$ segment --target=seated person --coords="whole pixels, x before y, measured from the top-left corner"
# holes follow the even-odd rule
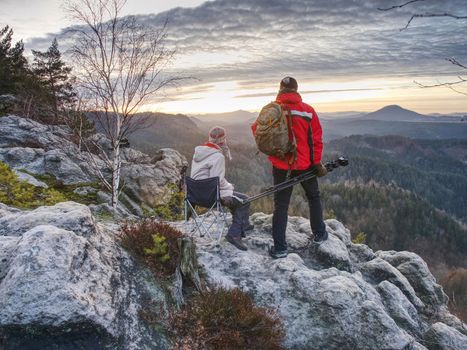
[[[198,180],[214,177],[219,177],[220,183],[220,193],[222,204],[229,208],[232,214],[232,224],[227,232],[226,240],[242,251],[248,249],[242,241],[246,231],[254,228],[249,223],[249,204],[240,207],[242,200],[248,197],[244,194],[234,191],[234,186],[225,179],[225,156],[231,159],[230,151],[227,145],[226,138],[226,132],[224,128],[215,126],[209,132],[209,142],[196,147],[191,166],[191,178]]]

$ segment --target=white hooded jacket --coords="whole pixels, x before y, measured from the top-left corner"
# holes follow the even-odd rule
[[[204,179],[218,176],[220,181],[220,192],[221,198],[232,197],[233,195],[234,186],[225,179],[225,158],[221,150],[204,145],[195,147],[193,159],[191,166],[191,173],[190,177],[196,180]]]

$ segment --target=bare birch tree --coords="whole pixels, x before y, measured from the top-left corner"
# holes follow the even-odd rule
[[[144,125],[144,119],[132,117],[151,97],[165,87],[174,83],[182,78],[165,75],[165,71],[175,52],[166,46],[167,30],[167,21],[158,28],[154,29],[138,22],[135,16],[120,17],[126,0],[68,0],[64,6],[67,13],[78,24],[72,31],[74,43],[71,49],[72,61],[79,85],[89,97],[86,106],[92,106],[95,122],[111,142],[111,154],[104,154],[104,159],[110,166],[111,179],[104,178],[102,171],[98,171],[99,177],[112,196],[111,204],[116,209],[118,202],[120,182],[121,156],[120,146],[123,140],[127,139],[128,135]]]

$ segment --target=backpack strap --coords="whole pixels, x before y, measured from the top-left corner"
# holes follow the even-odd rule
[[[297,157],[297,150],[296,139],[292,126],[292,117],[290,108],[286,106],[285,108],[286,112],[286,116],[288,133],[289,141],[292,146],[292,150],[288,155],[287,153],[288,169],[286,178],[288,179],[290,177],[292,164],[296,161]]]

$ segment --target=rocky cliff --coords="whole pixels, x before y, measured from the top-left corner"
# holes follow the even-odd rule
[[[0,160],[16,170],[19,175],[31,181],[36,185],[35,180],[30,174],[45,175],[67,184],[83,184],[82,193],[86,193],[89,189],[86,184],[97,180],[96,168],[105,174],[109,172],[105,162],[96,154],[79,150],[77,145],[71,141],[73,137],[71,131],[65,126],[58,126],[44,125],[30,119],[11,116],[0,117]],[[122,148],[122,166],[121,175],[124,186],[119,213],[125,215],[130,213],[142,216],[142,207],[150,208],[163,196],[166,184],[178,181],[180,173],[187,164],[185,158],[173,149],[161,149],[157,155],[151,158],[145,154],[131,148]],[[108,147],[108,142],[102,134],[96,134],[94,138],[104,152]],[[109,202],[109,195],[102,190],[97,196],[102,203]],[[95,213],[109,208],[104,203],[91,208]]]
[[[272,244],[271,230],[272,216],[256,212],[250,219],[256,228],[246,239],[250,251],[241,252],[229,244],[213,246],[197,237],[199,263],[209,284],[243,288],[250,294],[259,305],[276,307],[284,322],[287,333],[285,344],[287,349],[443,349],[467,349],[467,327],[447,310],[447,297],[428,269],[426,263],[417,255],[410,252],[380,251],[374,252],[366,245],[351,243],[350,232],[337,220],[326,220],[326,226],[330,239],[318,246],[310,244],[311,231],[309,221],[300,217],[290,217],[287,229],[287,239],[292,252],[286,259],[272,260],[267,253],[267,247]]]
[[[307,219],[290,216],[286,234],[292,252],[286,259],[272,260],[266,252],[271,242],[271,216],[256,212],[250,219],[255,229],[245,238],[250,250],[243,253],[224,241],[217,245],[198,237],[194,238],[201,277],[209,286],[238,287],[249,293],[257,304],[277,309],[287,331],[283,346],[288,349],[372,350],[381,349],[467,350],[467,326],[449,312],[446,296],[420,257],[410,252],[372,251],[368,246],[352,243],[349,231],[337,220],[326,220],[329,240],[318,246],[310,244],[311,229]],[[166,288],[122,249],[118,243],[119,227],[117,223],[99,220],[94,214],[96,207],[70,202],[63,202],[56,205],[29,210],[19,210],[0,203],[0,349],[169,349],[170,345],[163,328],[156,329],[146,324],[141,315],[148,305],[159,305],[158,317],[163,325],[170,303]],[[93,173],[72,142],[66,141],[69,137],[66,128],[42,125],[30,120],[10,116],[0,118],[0,159],[24,174],[47,174],[68,183],[92,182]],[[185,161],[174,150],[163,150],[156,160],[131,149],[126,151],[124,176],[134,187],[133,201],[149,201],[163,185],[180,179],[179,171]],[[183,223],[175,221],[174,226],[184,229]]]
[[[250,217],[256,228],[246,239],[250,251],[243,252],[224,242],[218,245],[195,237],[201,276],[210,286],[239,287],[248,292],[259,305],[276,308],[284,323],[286,331],[285,348],[290,349],[467,349],[467,326],[448,312],[447,298],[420,257],[410,252],[373,252],[368,246],[351,243],[349,231],[335,219],[325,222],[331,238],[320,246],[309,244],[310,229],[308,220],[298,217],[290,217],[287,233],[292,252],[286,259],[272,260],[265,250],[271,242],[271,216],[257,213]],[[132,259],[117,243],[118,227],[115,223],[97,223],[88,207],[72,202],[64,202],[51,207],[43,207],[30,211],[20,211],[0,204],[0,338],[4,349],[137,349],[145,348],[168,349],[169,345],[162,332],[152,329],[141,320],[140,313],[148,303],[162,305],[160,319],[164,320],[168,297],[157,281]]]

